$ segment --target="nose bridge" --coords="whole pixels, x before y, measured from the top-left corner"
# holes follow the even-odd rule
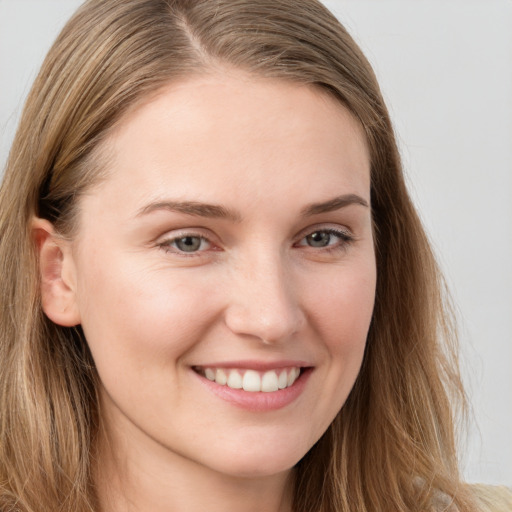
[[[304,320],[294,285],[292,273],[284,257],[279,251],[260,250],[241,259],[234,271],[232,286],[231,300],[226,313],[226,322],[229,328],[235,333],[256,337],[266,343],[275,343],[285,340],[300,329]]]

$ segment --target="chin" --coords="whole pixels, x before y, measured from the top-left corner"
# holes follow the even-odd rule
[[[224,464],[219,464],[219,460],[217,460],[218,471],[225,474],[235,477],[246,478],[263,478],[279,474],[290,471],[303,457],[307,451],[298,451],[296,446],[287,448],[283,446],[278,448],[265,449],[259,441],[254,442],[251,450],[239,451],[229,457]]]

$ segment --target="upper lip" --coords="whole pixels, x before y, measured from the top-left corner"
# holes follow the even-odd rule
[[[262,371],[267,371],[295,367],[301,368],[314,366],[310,362],[299,360],[286,360],[272,361],[250,360],[234,360],[232,361],[212,362],[212,363],[192,365],[193,367],[208,368],[240,369]]]

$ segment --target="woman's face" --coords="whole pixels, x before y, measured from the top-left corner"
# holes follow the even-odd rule
[[[81,199],[78,234],[71,244],[66,269],[73,300],[101,380],[102,415],[110,433],[133,451],[177,463],[185,461],[219,473],[242,476],[268,476],[291,468],[323,434],[345,402],[360,368],[374,302],[376,271],[371,219],[369,155],[361,128],[345,108],[325,93],[306,86],[233,74],[198,78],[168,86],[125,118],[108,141],[108,176]]]

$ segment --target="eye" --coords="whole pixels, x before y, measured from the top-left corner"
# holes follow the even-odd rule
[[[314,247],[324,247],[330,245],[333,238],[332,234],[324,231],[319,231],[311,234],[306,237],[306,242],[309,246]]]
[[[309,234],[300,240],[296,245],[301,247],[322,248],[331,248],[344,247],[349,243],[353,241],[353,237],[346,232],[334,229],[324,229],[320,230],[317,230]]]
[[[195,253],[204,251],[209,249],[212,244],[205,238],[201,236],[192,234],[186,234],[186,235],[167,240],[159,244],[159,246],[168,251],[180,253]]]

